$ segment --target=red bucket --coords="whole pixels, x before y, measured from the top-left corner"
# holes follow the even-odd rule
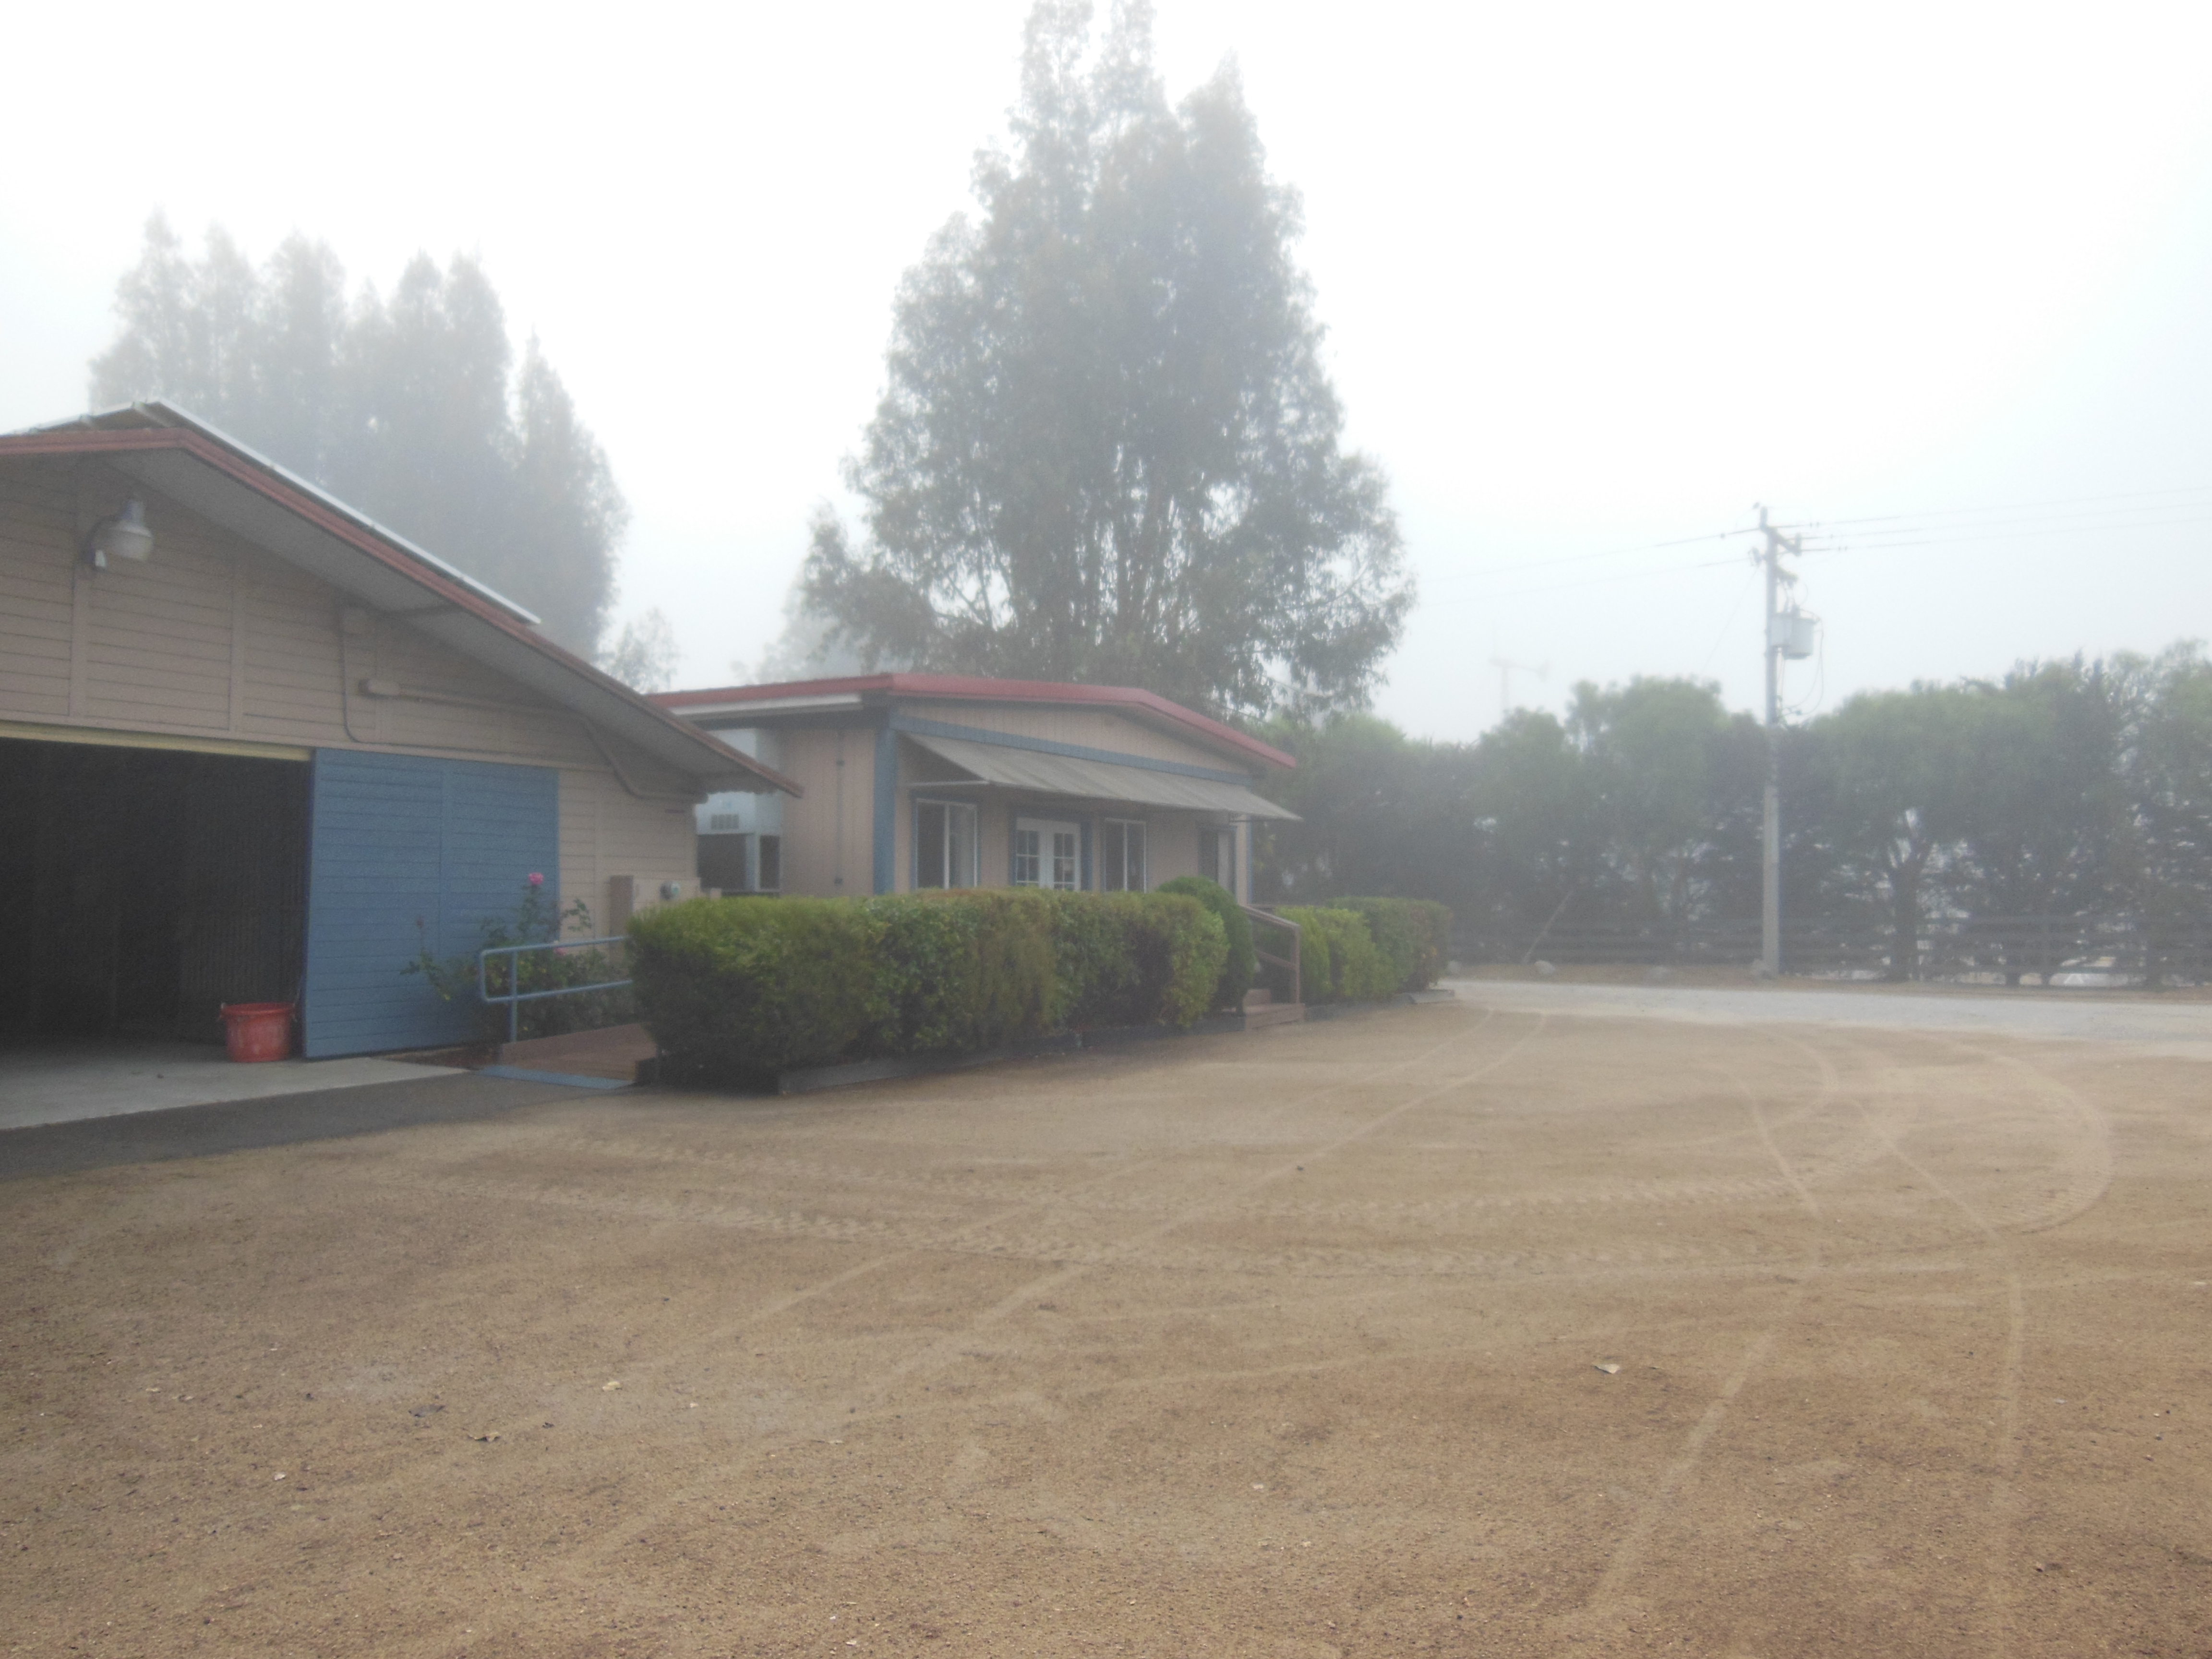
[[[265,1062],[288,1058],[291,1052],[291,1024],[295,1005],[288,1002],[223,1005],[219,1012],[224,1023],[228,1058],[234,1062]]]

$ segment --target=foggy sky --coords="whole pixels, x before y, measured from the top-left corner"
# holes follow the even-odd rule
[[[1498,653],[1550,670],[1516,677],[1518,701],[1557,704],[1573,679],[1698,672],[1745,708],[1758,696],[1757,598],[1743,555],[1753,501],[1832,526],[1803,562],[1806,604],[1826,619],[1823,658],[1791,672],[1792,703],[1828,708],[1857,688],[2002,671],[2015,656],[2155,648],[2212,623],[2212,13],[2201,5],[1783,7],[1328,7],[1163,0],[1157,37],[1176,96],[1235,54],[1276,176],[1304,194],[1309,269],[1352,440],[1389,469],[1424,595],[1377,706],[1417,733],[1468,738],[1498,715]],[[896,281],[965,196],[972,152],[1003,131],[1025,3],[961,7],[498,9],[404,3],[371,12],[266,6],[39,8],[14,24],[15,166],[0,181],[0,429],[81,410],[87,361],[112,336],[111,294],[157,205],[191,243],[220,221],[257,261],[293,228],[331,241],[353,278],[389,285],[415,250],[481,256],[519,340],[536,331],[635,507],[617,615],[658,605],[677,623],[687,684],[720,684],[773,636],[814,504],[841,498],[837,468],[873,410]]]

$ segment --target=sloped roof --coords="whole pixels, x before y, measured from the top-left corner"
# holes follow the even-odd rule
[[[879,674],[654,694],[653,701],[694,720],[725,714],[823,707],[902,699],[1097,706],[1116,709],[1237,757],[1240,760],[1285,770],[1296,769],[1295,757],[1222,722],[1142,689],[906,672]]]
[[[1133,803],[1295,822],[1299,817],[1241,785],[1221,780],[927,734],[907,733],[907,739],[963,771],[976,782],[1081,800]]]
[[[404,622],[712,788],[769,789],[798,795],[800,787],[538,634],[533,615],[485,585],[172,404],[154,400],[0,437],[0,458],[96,455],[115,468],[369,607]]]

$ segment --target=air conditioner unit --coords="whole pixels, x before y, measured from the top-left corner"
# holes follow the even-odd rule
[[[702,886],[727,894],[752,890],[751,859],[753,836],[746,833],[702,833],[697,838],[697,872]]]
[[[725,894],[775,894],[781,890],[781,836],[769,834],[709,832],[697,836],[697,872],[701,886]]]

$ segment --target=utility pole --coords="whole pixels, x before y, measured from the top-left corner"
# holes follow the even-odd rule
[[[1795,577],[1780,565],[1782,554],[1802,555],[1802,537],[1785,537],[1768,522],[1767,508],[1760,505],[1759,527],[1764,544],[1758,556],[1765,571],[1765,720],[1767,739],[1766,776],[1763,797],[1761,969],[1767,977],[1778,976],[1783,966],[1780,922],[1781,818],[1780,814],[1781,671],[1784,659],[1810,656],[1813,618],[1803,616],[1793,604],[1785,611],[1779,603],[1784,585],[1794,584]]]

